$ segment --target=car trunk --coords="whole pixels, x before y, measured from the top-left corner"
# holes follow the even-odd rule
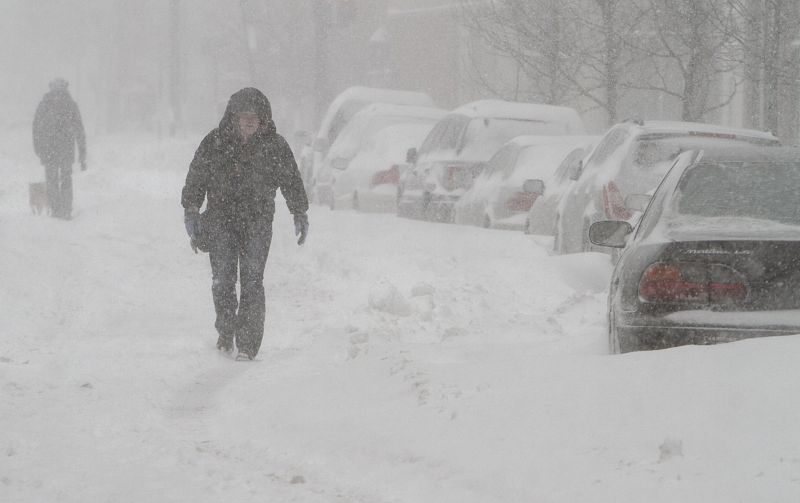
[[[654,302],[649,303],[653,308],[657,305],[670,311],[694,311],[701,310],[723,312],[796,311],[795,322],[787,322],[795,326],[800,326],[800,241],[790,240],[779,241],[761,240],[719,240],[715,241],[680,241],[669,244],[654,262],[665,266],[660,269],[651,264],[643,273],[639,286],[640,301],[650,296]],[[776,315],[772,324],[785,326],[787,317]]]

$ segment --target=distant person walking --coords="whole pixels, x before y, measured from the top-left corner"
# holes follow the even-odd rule
[[[308,231],[308,201],[294,157],[286,140],[276,132],[268,99],[256,88],[245,88],[232,95],[220,124],[203,139],[190,165],[182,195],[185,225],[193,250],[209,251],[212,274],[212,292],[216,314],[217,348],[224,351],[232,351],[235,343],[238,350],[237,359],[252,360],[258,353],[263,337],[265,317],[265,298],[263,276],[271,240],[276,191],[280,189],[292,214],[299,246],[305,241]],[[198,212],[206,200],[207,210],[202,215]],[[237,301],[236,282],[240,282],[240,297]]]
[[[86,169],[86,145],[85,134],[78,106],[69,94],[67,81],[59,78],[49,83],[49,90],[37,107],[33,123],[33,137],[34,149],[45,169],[46,185],[48,203],[52,217],[70,220],[72,213],[73,192],[72,187],[72,168],[75,158],[75,144],[77,143],[79,160],[82,171]]]

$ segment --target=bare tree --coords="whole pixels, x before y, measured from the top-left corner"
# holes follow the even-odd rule
[[[181,91],[181,73],[180,43],[181,9],[180,0],[171,0],[170,5],[170,24],[169,33],[170,55],[170,103],[172,114],[172,119],[169,130],[170,136],[174,137],[178,128],[180,128],[182,120]]]
[[[584,35],[576,53],[582,64],[583,73],[570,79],[581,95],[589,99],[606,112],[609,124],[617,123],[620,101],[637,77],[636,68],[640,66],[639,53],[630,49],[637,44],[641,34],[640,26],[644,16],[639,10],[634,9],[632,0],[584,0],[570,3],[570,17],[579,21],[584,27],[579,31]]]
[[[465,26],[489,45],[498,55],[510,58],[529,83],[526,90],[520,90],[515,82],[515,92],[551,104],[562,104],[576,94],[564,75],[578,72],[572,54],[574,41],[577,37],[574,26],[568,23],[564,2],[557,0],[538,0],[531,2],[523,0],[504,0],[481,3],[463,2],[463,18]],[[480,74],[483,84],[489,87],[493,85],[491,81]],[[494,92],[502,88],[495,83]]]
[[[734,34],[742,50],[744,74],[746,79],[746,120],[749,126],[767,129],[783,136],[796,137],[798,132],[798,100],[800,93],[798,82],[800,75],[800,4],[795,0],[727,0],[738,16],[740,27]]]
[[[496,51],[514,61],[531,84],[532,92],[548,103],[561,104],[581,98],[589,102],[589,107],[605,110],[609,124],[617,121],[619,104],[628,86],[628,79],[636,73],[630,71],[636,64],[637,53],[630,50],[639,35],[638,25],[642,17],[641,13],[632,7],[632,0],[503,0],[477,3],[464,0],[462,4],[464,24]]]
[[[644,60],[649,61],[649,76],[645,85],[634,85],[635,88],[655,92],[674,97],[681,103],[682,120],[700,121],[709,113],[725,106],[731,102],[739,87],[740,81],[736,80],[730,91],[717,97],[720,79],[724,77],[732,78],[736,75],[734,71],[740,58],[736,55],[735,35],[737,28],[735,11],[726,0],[651,0],[639,6],[641,11],[646,14],[648,40],[633,48],[641,53]]]

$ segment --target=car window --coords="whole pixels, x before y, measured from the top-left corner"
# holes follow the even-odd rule
[[[432,151],[435,145],[439,144],[444,131],[447,127],[448,120],[442,120],[434,126],[434,127],[426,137],[419,149],[419,155]]]
[[[340,107],[330,125],[328,136],[328,144],[332,145],[342,131],[354,115],[369,103],[365,101],[353,100],[345,103]]]
[[[587,151],[583,148],[577,148],[568,154],[560,164],[555,173],[554,179],[558,184],[568,179],[571,169],[577,165],[586,155]]]
[[[465,117],[458,117],[448,123],[448,127],[444,131],[440,148],[444,150],[459,149],[462,144],[464,132],[470,121]]]
[[[800,163],[795,162],[775,163],[754,162],[750,163],[716,164],[702,163],[686,171],[679,182],[675,208],[678,213],[683,215],[705,217],[732,217],[765,220],[791,225],[800,225]]]
[[[705,137],[695,136],[688,134],[683,134],[664,136],[647,135],[638,137],[634,140],[621,164],[620,170],[615,179],[620,191],[625,194],[646,193],[654,188],[668,171],[674,160],[680,153],[714,146],[718,148],[728,145],[734,147],[743,143],[732,138]]]
[[[603,163],[618,149],[622,146],[629,136],[627,129],[620,127],[609,132],[599,145],[588,162],[587,165],[597,166]]]
[[[504,172],[508,169],[513,169],[513,165],[518,157],[519,151],[519,147],[515,145],[506,145],[497,152],[488,162],[485,169],[486,176],[489,177],[497,173]]]
[[[442,120],[436,125],[420,148],[420,155],[440,150],[457,149],[464,129],[468,123],[468,118],[457,115],[453,115]]]
[[[671,168],[655,190],[652,201],[648,206],[641,218],[637,227],[635,238],[636,240],[641,236],[647,236],[656,226],[664,209],[664,201],[668,196],[672,194],[672,190],[667,188],[675,186],[674,179],[683,168],[695,160],[697,153],[696,151],[689,151],[680,154],[672,164]]]

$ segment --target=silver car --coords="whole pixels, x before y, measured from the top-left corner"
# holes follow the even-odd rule
[[[490,159],[482,173],[476,178],[472,186],[459,200],[455,205],[455,223],[515,230],[522,230],[530,209],[544,193],[544,184],[541,180],[550,180],[566,153],[592,140],[584,136],[521,136],[508,142]],[[525,181],[539,180],[541,190],[527,190]]]
[[[653,193],[676,157],[683,151],[711,147],[750,145],[777,146],[780,142],[772,134],[758,131],[695,123],[659,121],[621,123],[609,129],[586,163],[575,184],[571,186],[560,202],[557,215],[554,248],[558,254],[588,251],[609,251],[605,249],[593,247],[588,238],[588,230],[592,223],[603,220],[621,220],[635,224]]]
[[[452,222],[454,217],[454,204],[471,186],[475,177],[480,173],[485,164],[502,145],[514,137],[524,135],[572,135],[584,133],[584,126],[577,112],[572,108],[526,103],[515,103],[498,100],[482,100],[459,107],[441,120],[432,130],[418,151],[410,152],[409,160],[414,165],[401,180],[398,196],[398,215],[443,222]]]

